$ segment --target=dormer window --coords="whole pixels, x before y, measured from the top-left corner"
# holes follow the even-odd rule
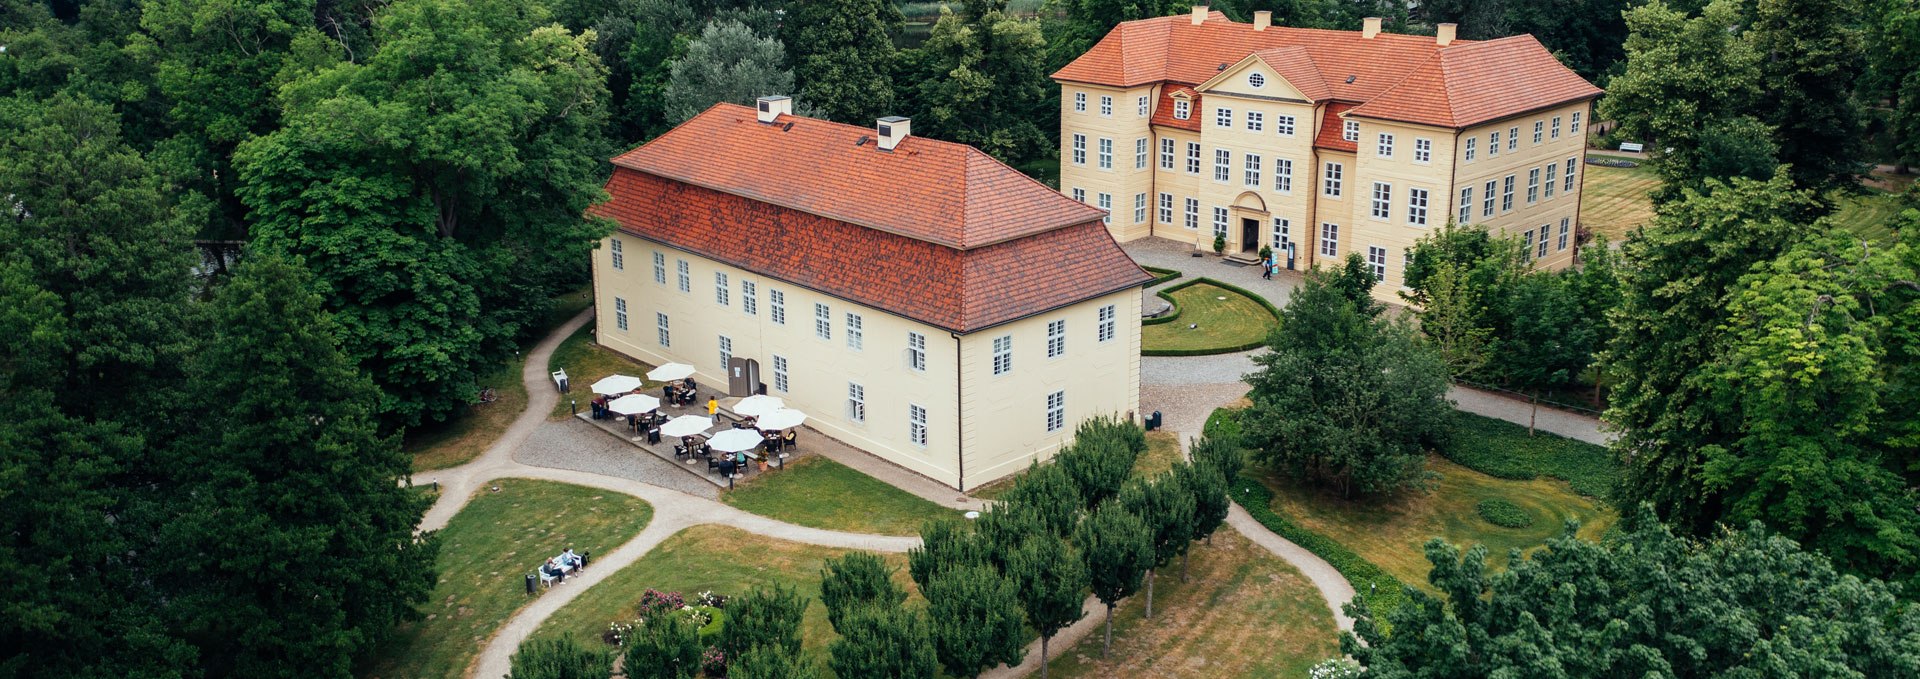
[[[1176,100],[1174,103],[1174,119],[1185,120],[1190,118],[1190,102],[1185,100]]]
[[[1344,121],[1342,137],[1344,141],[1351,142],[1357,142],[1359,138],[1359,122],[1350,120]]]
[[[1266,80],[1263,74],[1259,73],[1253,73],[1248,76],[1247,82],[1251,88],[1262,88],[1264,85]]]

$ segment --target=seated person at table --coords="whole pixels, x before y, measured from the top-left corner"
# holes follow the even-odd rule
[[[797,446],[797,433],[792,430],[788,430],[782,435],[783,445],[790,448]]]
[[[723,476],[731,476],[734,472],[736,465],[732,459],[732,456],[723,456],[717,463],[718,469]]]
[[[554,559],[548,559],[542,566],[540,570],[543,575],[556,580],[564,585],[565,572]]]

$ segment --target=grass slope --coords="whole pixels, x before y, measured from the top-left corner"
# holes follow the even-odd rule
[[[1198,543],[1192,553],[1190,581],[1181,584],[1176,562],[1155,585],[1155,619],[1143,619],[1145,593],[1127,599],[1115,609],[1113,655],[1108,661],[1099,660],[1102,636],[1099,629],[1069,649],[1054,647],[1049,669],[1052,677],[1186,677],[1229,678],[1306,677],[1310,665],[1338,654],[1338,631],[1328,610],[1312,584],[1292,566],[1225,527],[1214,536],[1212,544]]]
[[[1204,282],[1195,284],[1167,293],[1178,309],[1178,318],[1171,322],[1142,326],[1142,350],[1194,351],[1243,346],[1261,341],[1277,322],[1273,315],[1257,302],[1243,294]]]
[[[533,600],[524,594],[524,576],[549,557],[570,546],[580,551],[604,555],[636,535],[652,517],[652,507],[637,498],[585,487],[545,481],[506,478],[495,482],[501,491],[481,490],[440,532],[439,581],[422,611],[427,619],[398,626],[394,638],[382,646],[361,677],[424,679],[462,677],[486,640],[515,612]]]
[[[1648,193],[1658,188],[1660,181],[1655,173],[1645,165],[1633,168],[1615,168],[1586,164],[1582,168],[1585,173],[1580,218],[1583,226],[1606,237],[1611,242],[1621,242],[1629,231],[1652,220],[1654,210]]]
[[[783,470],[775,470],[725,494],[722,501],[746,511],[805,526],[842,531],[896,535],[917,535],[923,520],[958,513],[829,459],[812,456],[794,461]]]
[[[1529,436],[1525,427],[1504,421],[1459,411],[1456,416],[1452,437],[1439,452],[1451,461],[1489,475],[1505,479],[1529,480],[1542,476],[1566,481],[1576,493],[1591,497],[1604,497],[1619,475],[1610,454],[1604,447],[1543,432]]]
[[[616,373],[641,378],[644,389],[657,390],[661,383],[646,381],[644,375],[655,367],[626,357],[593,342],[595,324],[589,323],[564,340],[555,350],[549,362],[548,372],[564,369],[569,377],[571,391],[560,398],[548,419],[560,420],[570,416],[575,406],[570,400],[577,401],[577,408],[583,412],[590,409],[589,403],[593,397],[591,386],[594,382]]]

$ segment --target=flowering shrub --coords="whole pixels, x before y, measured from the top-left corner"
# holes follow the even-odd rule
[[[692,603],[696,605],[701,605],[710,606],[714,608],[724,608],[727,598],[709,591],[703,591],[697,595],[695,599]]]
[[[664,592],[649,588],[645,590],[636,608],[638,616],[643,620],[662,613],[680,610],[686,607],[686,602],[679,592]]]
[[[609,623],[608,628],[603,631],[602,638],[605,643],[612,646],[620,646],[631,637],[632,630],[640,623],[636,621],[625,622],[615,621]]]
[[[726,658],[723,652],[716,647],[710,647],[702,654],[702,669],[707,677],[725,677],[727,664]]]
[[[1342,657],[1325,660],[1311,667],[1309,675],[1310,679],[1355,679],[1364,676],[1366,670],[1357,662],[1349,658]]]

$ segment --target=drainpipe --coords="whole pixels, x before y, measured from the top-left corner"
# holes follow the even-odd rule
[[[960,492],[965,493],[964,464],[964,437],[963,366],[961,358],[961,335],[950,333],[951,337],[955,340],[956,354],[955,358],[956,374],[956,400],[955,404],[956,426],[957,476],[957,485]]]

